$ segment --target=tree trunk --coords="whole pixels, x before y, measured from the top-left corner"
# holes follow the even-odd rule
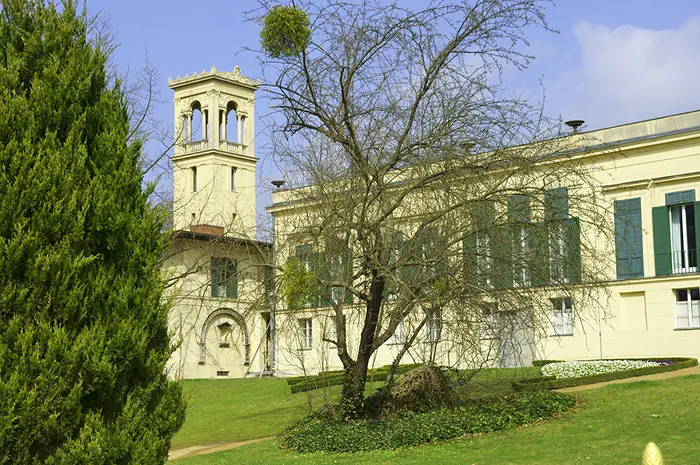
[[[355,363],[346,369],[344,382],[340,402],[342,415],[348,418],[353,418],[363,415],[364,393],[370,359],[375,350],[374,342],[385,284],[384,278],[374,275],[370,289],[370,299],[367,304],[367,311],[358,349],[358,353]]]

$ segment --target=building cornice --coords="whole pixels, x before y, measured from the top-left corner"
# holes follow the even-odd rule
[[[225,159],[228,158],[232,158],[255,163],[259,162],[259,158],[247,155],[239,154],[215,148],[208,148],[203,150],[187,153],[183,153],[170,156],[170,159],[174,161],[179,161],[198,158],[206,156],[220,156]]]

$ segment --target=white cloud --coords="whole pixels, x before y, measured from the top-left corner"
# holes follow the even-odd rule
[[[560,108],[564,118],[584,118],[591,129],[611,125],[636,121],[700,108],[700,18],[692,18],[676,30],[650,30],[627,25],[613,29],[584,22],[577,24],[574,33],[580,48],[582,61],[580,69],[564,73],[555,87],[555,103],[561,103]]]

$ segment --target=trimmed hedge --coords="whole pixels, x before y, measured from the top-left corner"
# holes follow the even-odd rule
[[[627,358],[622,360],[669,361],[675,363],[658,366],[642,368],[638,369],[576,378],[558,379],[552,376],[526,379],[512,382],[513,388],[517,391],[540,390],[551,390],[610,381],[678,370],[699,365],[697,359],[693,358],[685,358],[671,357],[669,358],[647,358],[635,359]]]
[[[540,367],[553,363],[563,362],[563,360],[535,360],[531,363],[533,367]]]
[[[317,375],[305,376],[301,376],[285,378],[287,383],[291,389],[291,393],[295,393],[304,392],[336,385],[342,385],[344,378],[344,371],[339,370],[321,372]],[[368,370],[367,381],[386,381],[391,365],[387,365],[374,369]],[[408,364],[404,365],[400,365],[397,370],[397,374],[402,374],[407,372],[422,365],[423,364]]]
[[[465,435],[499,431],[519,426],[566,412],[574,406],[575,400],[569,395],[546,391],[519,392],[506,397],[473,402],[455,408],[436,410],[424,413],[401,412],[379,420],[360,420],[346,421],[338,418],[327,412],[312,415],[293,425],[280,435],[281,446],[302,453],[321,452],[354,452],[396,448],[449,439]]]

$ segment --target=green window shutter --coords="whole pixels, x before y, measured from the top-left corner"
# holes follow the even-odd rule
[[[312,252],[313,249],[311,244],[304,244],[295,247],[295,255],[304,270],[309,269],[312,273],[317,273],[319,269],[317,255]],[[309,297],[308,305],[312,307],[318,307],[319,303],[319,296],[317,292],[313,296]]]
[[[298,310],[302,307],[300,306],[296,299],[291,299],[290,296],[286,296],[285,302],[289,310]],[[288,265],[294,260],[300,261],[299,260],[296,256],[289,256],[287,260],[287,265]],[[284,274],[280,277],[284,280]]]
[[[512,195],[508,197],[508,208],[509,222],[514,223],[525,223],[530,221],[531,216],[530,201],[530,197],[526,195]]]
[[[695,190],[686,190],[672,193],[667,193],[665,196],[666,206],[678,205],[682,204],[695,203]]]
[[[616,201],[614,205],[614,215],[617,279],[624,279],[640,277],[644,277],[643,256],[642,222],[641,215],[641,199],[638,198]]]
[[[486,201],[479,201],[472,206],[472,213],[471,222],[472,230],[471,234],[475,242],[475,252],[474,250],[475,264],[473,278],[474,285],[484,290],[487,286],[487,278],[491,277],[491,284],[494,285],[498,284],[494,281],[496,264],[494,257],[501,242],[499,231],[500,225],[496,225],[496,213],[495,202],[488,200]]]
[[[312,248],[311,244],[304,244],[295,247],[295,255],[298,260],[303,264],[307,264],[311,256]]]
[[[501,289],[513,287],[513,270],[512,247],[512,230],[510,225],[502,225],[494,229],[491,238],[492,248],[493,254],[492,281],[496,287]]]
[[[211,261],[211,297],[218,297],[219,279],[219,262],[217,258],[212,258]]]
[[[529,237],[528,265],[530,272],[530,278],[533,285],[538,286],[546,285],[550,283],[549,255],[549,237],[547,223],[532,223],[529,228]]]
[[[570,283],[579,283],[581,280],[581,253],[580,230],[580,223],[578,218],[570,218],[566,220],[566,232],[565,245],[566,249],[564,267],[565,276],[567,277]]]
[[[526,256],[528,251],[525,248],[527,244],[527,224],[531,220],[530,197],[526,195],[513,195],[508,197],[508,210],[509,222],[511,226],[510,236],[512,241],[511,252],[513,276],[513,281],[517,280],[520,285],[525,284],[522,277],[527,270]],[[524,244],[523,239],[526,239]],[[525,238],[521,236],[524,234]]]
[[[477,280],[477,260],[476,256],[477,252],[476,239],[476,233],[473,232],[465,235],[462,242],[463,248],[463,282],[465,285],[469,283]]]
[[[697,251],[700,247],[700,202],[695,202],[694,205],[695,228],[696,242],[696,250],[690,252],[696,254],[696,258],[698,253]]]
[[[418,241],[419,245],[419,260],[423,262],[421,269],[421,281],[427,281],[435,282],[443,278],[447,272],[446,262],[443,258],[445,253],[446,243],[445,238],[437,227],[425,228]],[[427,285],[428,283],[422,283]]]
[[[318,268],[318,275],[321,280],[328,281],[333,279],[330,268],[333,258],[327,251],[323,253],[319,253],[317,258]],[[331,305],[332,292],[332,288],[328,286],[319,286],[319,299],[321,307],[326,307]]]
[[[664,206],[652,208],[653,237],[654,239],[654,250],[655,268],[656,276],[665,276],[671,274],[671,255],[670,232],[670,224],[668,211],[668,207]]]
[[[227,298],[238,298],[238,292],[237,271],[237,266],[236,262],[232,260],[228,260],[227,266],[226,287],[226,294]]]
[[[417,270],[415,263],[419,246],[414,239],[410,239],[404,241],[401,245],[401,262],[403,263],[400,268],[400,278],[402,281],[410,286],[414,284],[416,280]]]
[[[312,253],[310,257],[311,269],[317,279],[328,279],[328,270],[325,265],[325,253]],[[326,287],[320,285],[317,281],[317,292],[311,298],[311,307],[316,308],[320,306],[329,304],[329,299],[325,297],[331,291]]]
[[[544,196],[545,218],[545,222],[550,222],[559,219],[564,219],[568,218],[569,204],[568,188],[558,188],[556,189],[552,189],[545,191]]]

